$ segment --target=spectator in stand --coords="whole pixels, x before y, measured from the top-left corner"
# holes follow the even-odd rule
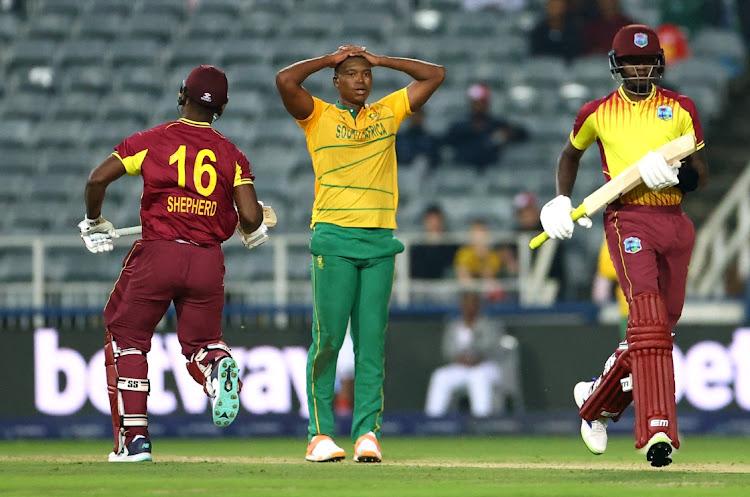
[[[423,225],[425,238],[424,242],[413,245],[410,250],[410,273],[412,278],[423,279],[438,279],[446,277],[450,272],[455,254],[458,249],[457,245],[446,240],[446,227],[445,214],[439,205],[434,204],[427,207],[423,214]]]
[[[619,0],[597,0],[599,14],[588,20],[584,26],[583,37],[583,46],[586,55],[603,54],[607,54],[611,48],[611,43],[614,36],[622,27],[635,22],[621,12]]]
[[[438,368],[432,373],[428,388],[425,411],[428,416],[435,417],[447,415],[456,394],[466,391],[469,399],[471,414],[476,417],[487,417],[495,411],[498,403],[496,399],[497,387],[504,377],[501,363],[503,352],[501,339],[505,333],[502,326],[489,320],[481,311],[481,300],[479,294],[472,292],[465,292],[461,299],[461,316],[449,323],[444,332],[442,342],[443,357],[449,363]]]
[[[517,232],[529,234],[534,236],[543,230],[539,217],[540,210],[535,193],[527,191],[516,194],[513,201],[515,217],[515,224],[514,228]],[[558,297],[566,298],[567,280],[564,262],[565,244],[558,244],[547,276],[558,283]],[[499,250],[503,265],[502,274],[506,276],[518,276],[520,272],[517,244],[502,245]]]
[[[462,0],[462,5],[465,11],[470,11],[487,10],[492,9],[504,12],[515,12],[523,10],[527,4],[527,0]]]
[[[439,142],[437,137],[425,129],[425,111],[423,107],[412,114],[408,120],[406,126],[402,127],[400,131],[397,135],[396,146],[396,151],[399,167],[417,167],[423,175],[427,170],[435,167],[439,161]]]
[[[580,55],[581,51],[581,40],[580,31],[576,28],[568,14],[568,4],[566,0],[548,0],[545,6],[547,15],[537,23],[531,32],[529,37],[531,54],[535,56],[555,56],[570,60]]]
[[[469,87],[467,93],[470,105],[469,116],[464,120],[460,120],[451,124],[444,139],[444,144],[454,151],[454,162],[471,164],[481,171],[499,161],[502,149],[505,145],[523,141],[528,138],[528,132],[524,128],[501,119],[495,118],[490,114],[491,92],[487,84],[477,83]]]
[[[481,292],[490,300],[501,300],[505,295],[498,278],[503,262],[499,253],[492,244],[488,225],[484,220],[476,219],[470,223],[469,231],[470,237],[469,243],[460,247],[454,257],[454,268],[458,281],[462,288]]]
[[[690,50],[687,36],[684,30],[678,25],[670,23],[664,23],[656,31],[662,46],[667,64],[672,65],[690,57]]]

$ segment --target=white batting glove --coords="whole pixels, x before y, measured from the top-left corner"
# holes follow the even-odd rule
[[[670,167],[662,155],[656,152],[649,152],[644,158],[638,162],[638,166],[639,172],[644,183],[652,190],[661,190],[670,186],[678,185],[679,181],[677,168]]]
[[[262,223],[256,230],[249,234],[243,232],[240,224],[238,222],[237,228],[237,232],[240,237],[243,244],[248,250],[254,248],[268,240],[268,229],[265,224]]]
[[[96,219],[90,219],[86,217],[78,225],[81,236],[87,249],[93,253],[99,253],[112,251],[114,246],[113,240],[119,237],[116,232],[112,223],[100,216]]]
[[[559,196],[545,204],[540,213],[540,221],[545,232],[553,239],[566,239],[571,238],[574,228],[574,224],[571,215],[573,209],[570,198],[564,195]],[[577,223],[584,228],[591,228],[593,223],[589,217],[585,216],[577,220]]]

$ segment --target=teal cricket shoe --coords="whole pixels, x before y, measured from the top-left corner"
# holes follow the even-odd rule
[[[217,362],[211,373],[211,383],[213,388],[214,396],[212,400],[212,415],[214,424],[220,427],[224,427],[230,425],[236,417],[239,410],[239,369],[235,361],[230,357],[224,357]]]

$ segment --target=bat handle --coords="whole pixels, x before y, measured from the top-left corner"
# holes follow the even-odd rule
[[[545,242],[549,239],[549,235],[545,232],[542,232],[536,236],[529,242],[529,246],[532,250],[537,248],[539,247]]]
[[[571,212],[571,217],[573,221],[577,221],[581,218],[585,216],[586,216],[586,209],[584,205],[585,204],[581,204]]]
[[[545,232],[543,232],[536,236],[530,241],[529,246],[531,249],[535,249],[539,247],[551,237]],[[581,204],[571,212],[571,217],[574,222],[586,215],[586,211],[585,206]]]
[[[140,226],[135,226],[131,227],[121,228],[115,230],[118,236],[140,235],[142,232],[142,227]]]

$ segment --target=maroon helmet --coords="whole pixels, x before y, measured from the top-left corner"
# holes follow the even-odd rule
[[[184,105],[186,99],[188,98],[201,105],[210,109],[214,110],[216,114],[220,116],[224,109],[228,101],[228,82],[225,73],[216,67],[208,65],[201,65],[192,70],[187,79],[183,81],[178,97],[178,105]]]
[[[651,81],[663,78],[665,66],[665,56],[656,32],[648,26],[639,24],[631,24],[620,29],[615,36],[612,43],[612,48],[608,55],[609,59],[610,71],[614,79],[620,83],[624,84],[629,91],[641,94],[651,92]],[[636,65],[640,67],[649,67],[648,75],[625,75],[623,60],[628,60],[629,65]],[[630,62],[634,60],[638,62]]]

